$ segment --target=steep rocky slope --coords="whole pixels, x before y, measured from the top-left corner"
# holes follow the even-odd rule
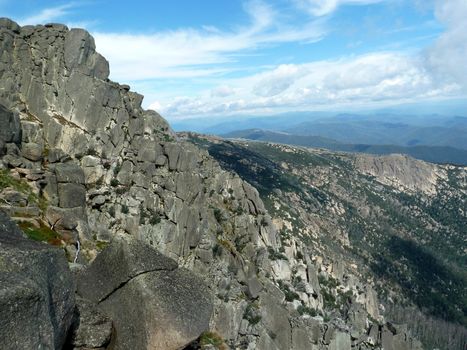
[[[0,157],[0,199],[2,209],[12,217],[29,237],[57,246],[65,252],[78,282],[77,299],[66,305],[75,308],[75,326],[68,330],[69,346],[76,349],[113,347],[122,348],[131,343],[146,349],[177,349],[199,336],[189,347],[259,349],[419,349],[420,345],[404,327],[384,323],[373,287],[357,273],[352,273],[337,259],[323,259],[314,246],[284,241],[256,189],[233,172],[224,170],[207,152],[175,135],[163,118],[153,111],[141,109],[142,96],[131,91],[129,87],[108,81],[109,70],[107,61],[96,52],[93,38],[85,31],[56,24],[21,27],[7,19],[0,19]],[[343,276],[354,281],[339,291],[338,299],[349,309],[346,318],[325,305]],[[88,281],[102,281],[102,271],[122,271],[120,285],[111,275],[104,285],[109,293],[95,298]],[[134,322],[133,310],[140,310],[146,322]],[[193,316],[193,302],[200,301],[200,312]],[[128,312],[121,318],[116,311],[119,305]],[[64,343],[63,332],[54,344]],[[186,324],[192,317],[196,318],[196,324]],[[55,348],[51,344],[42,343],[43,348]],[[21,333],[11,343],[21,342]],[[47,268],[52,262],[44,261],[42,267]],[[8,270],[0,268],[0,274],[9,274]],[[140,256],[147,257],[148,262],[140,262]],[[64,276],[69,277],[70,271],[63,271]],[[172,306],[180,301],[181,308]]]
[[[467,303],[465,291],[467,279],[465,271],[467,212],[467,168],[435,165],[400,155],[382,157],[341,153],[259,142],[231,141],[193,134],[183,134],[186,138],[203,147],[226,169],[232,170],[256,186],[279,231],[284,249],[283,259],[289,260],[304,247],[310,252],[320,276],[319,282],[324,300],[323,308],[326,314],[337,312],[343,317],[351,317],[352,313],[342,294],[350,290],[358,300],[370,285],[377,292],[380,305],[374,305],[372,317],[376,317],[377,309],[386,319],[405,323],[424,340],[427,348],[463,349],[467,339],[465,312]],[[324,280],[330,271],[335,280]],[[363,286],[355,285],[357,281],[363,281]],[[377,299],[367,298],[366,304]]]

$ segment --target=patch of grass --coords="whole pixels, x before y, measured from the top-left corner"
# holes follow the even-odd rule
[[[22,179],[17,179],[11,175],[8,170],[0,170],[0,191],[6,188],[11,188],[28,196],[27,200],[30,203],[36,203],[43,212],[47,208],[48,204],[45,198],[39,196],[34,193],[32,189],[28,184],[26,180]]]
[[[96,242],[96,248],[100,251],[104,250],[109,244],[110,243],[106,241],[102,241],[98,240]]]
[[[46,242],[53,245],[61,245],[61,236],[56,232],[48,227],[44,225],[37,227],[28,222],[20,222],[18,225],[27,236],[32,240]]]
[[[17,179],[12,176],[11,175],[8,170],[0,170],[0,190],[2,190],[9,187],[14,189],[19,192],[26,194],[30,194],[32,190],[29,186],[26,181]]]
[[[218,333],[210,331],[206,331],[208,332],[205,332],[201,335],[199,343],[202,348],[209,346],[213,346],[217,349],[222,350],[227,350],[227,347],[223,339]]]

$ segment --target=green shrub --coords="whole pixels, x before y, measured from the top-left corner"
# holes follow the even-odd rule
[[[254,325],[258,324],[261,320],[261,316],[259,313],[259,308],[257,304],[258,303],[249,303],[246,308],[244,314],[243,318],[247,320],[250,324]]]
[[[221,256],[222,252],[222,246],[220,244],[216,243],[213,247],[212,250],[214,257],[218,257]]]
[[[88,147],[87,154],[88,155],[93,156],[97,156],[98,154],[96,150],[92,147],[90,147],[89,149]]]
[[[152,225],[156,225],[160,223],[161,221],[161,219],[159,215],[157,214],[152,214],[154,215],[150,218],[149,223]]]
[[[288,258],[283,254],[274,250],[272,247],[268,247],[268,252],[270,261],[271,260],[288,260]]]
[[[213,213],[214,211],[214,216],[216,220],[219,224],[222,224],[224,221],[224,217],[222,211],[218,208],[214,208]]]
[[[290,289],[289,285],[280,280],[278,280],[279,287],[284,294],[285,296],[285,300],[288,302],[292,302],[295,300],[299,300],[299,295],[295,292]]]
[[[304,315],[307,314],[313,317],[318,315],[316,314],[318,314],[316,310],[312,308],[308,307],[304,305],[300,305],[297,309],[297,310],[300,315]]]
[[[129,213],[129,209],[127,205],[123,204],[121,208],[121,212],[124,214],[128,214]]]
[[[121,186],[116,189],[116,194],[121,195],[127,192],[128,192],[129,188],[129,186]],[[118,185],[118,180],[114,179],[117,181],[117,185],[113,185],[111,186],[115,186],[114,187]],[[111,183],[112,185],[112,182]]]
[[[117,175],[121,170],[121,166],[118,162],[117,164],[113,170],[114,175]]]

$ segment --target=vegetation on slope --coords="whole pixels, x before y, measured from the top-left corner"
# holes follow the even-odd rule
[[[451,322],[467,326],[467,298],[464,288],[467,284],[465,246],[465,228],[467,224],[465,209],[467,204],[465,178],[465,169],[446,167],[447,178],[437,181],[437,195],[429,196],[419,191],[411,191],[382,184],[373,177],[364,174],[354,167],[353,155],[314,150],[310,151],[299,148],[259,142],[210,141],[200,136],[191,135],[191,140],[206,149],[226,169],[237,172],[241,177],[257,187],[268,209],[273,216],[288,217],[295,229],[284,233],[298,235],[308,244],[344,254],[349,260],[358,260],[368,276],[375,276],[379,286],[379,295],[385,302],[403,306],[415,305],[426,314]],[[335,239],[335,232],[340,230],[347,234],[350,241],[350,249],[346,248]],[[320,231],[317,236],[303,234],[303,228],[317,223]],[[447,349],[441,341],[435,342],[432,337],[426,345]],[[418,329],[433,327],[433,319],[423,323]],[[343,212],[336,215],[336,207],[343,207]],[[461,337],[465,332],[465,327],[463,332],[452,331]]]

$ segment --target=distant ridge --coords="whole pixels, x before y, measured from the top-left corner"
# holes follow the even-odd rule
[[[467,150],[459,149],[447,146],[425,146],[421,145],[413,146],[384,145],[364,144],[356,144],[342,143],[332,139],[319,136],[298,135],[289,133],[272,131],[259,129],[246,129],[228,133],[221,136],[228,138],[239,138],[260,141],[264,141],[316,148],[323,148],[336,151],[355,152],[382,155],[397,153],[409,155],[415,158],[434,163],[445,164],[451,164],[465,166],[467,165]]]

